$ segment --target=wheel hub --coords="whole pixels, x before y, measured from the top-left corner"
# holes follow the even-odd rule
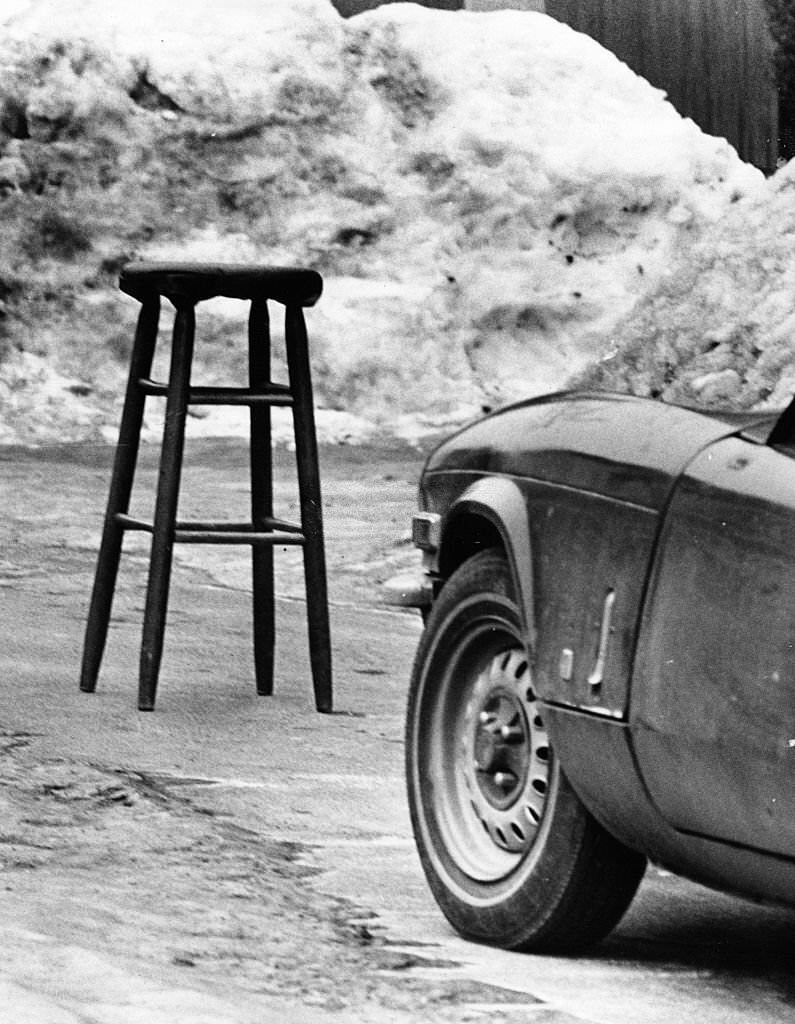
[[[483,795],[488,802],[501,809],[510,806],[520,791],[525,778],[528,758],[528,729],[523,709],[516,695],[509,690],[500,688],[489,694],[485,706],[476,716],[474,747],[474,764],[477,782]]]
[[[545,804],[549,767],[549,748],[547,735],[539,716],[536,697],[531,685],[527,657],[522,649],[513,649],[496,655],[475,678],[462,722],[459,764],[472,812],[495,845],[512,853],[523,853],[533,841]]]

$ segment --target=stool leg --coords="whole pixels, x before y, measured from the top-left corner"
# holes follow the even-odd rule
[[[184,439],[195,331],[195,313],[192,305],[180,305],[177,309],[173,332],[171,362],[153,529],[148,586],[144,616],[139,685],[139,710],[153,710],[163,646],[175,527],[184,445]]]
[[[274,598],[274,553],[271,545],[252,545],[253,625],[256,692],[260,695],[270,695],[273,691],[275,625]],[[250,419],[251,517],[254,531],[265,531],[273,514],[271,416],[270,407],[264,403],[250,406]],[[254,300],[251,305],[249,320],[249,383],[252,388],[265,388],[270,382],[270,340],[268,306],[266,300]]]
[[[150,376],[158,328],[160,305],[159,296],[145,300],[139,313],[123,410],[101,542],[86,629],[81,674],[80,689],[85,692],[94,692],[106,641],[124,533],[115,516],[128,512],[138,451],[146,396],[138,385],[138,380]]]
[[[321,712],[330,712],[332,708],[332,667],[320,483],[307,336],[303,313],[300,307],[288,306],[286,310],[285,335],[290,385],[294,401],[293,405],[299,490],[303,531],[305,536],[304,556],[309,642],[316,708]]]

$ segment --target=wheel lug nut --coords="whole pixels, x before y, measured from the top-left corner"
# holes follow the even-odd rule
[[[516,783],[516,776],[511,773],[505,772],[496,772],[493,777],[496,785],[502,788],[507,789],[512,788]]]

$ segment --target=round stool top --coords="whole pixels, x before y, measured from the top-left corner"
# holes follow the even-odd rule
[[[246,299],[272,299],[286,305],[313,306],[321,294],[323,285],[320,274],[311,269],[278,267],[246,264],[224,264],[141,262],[129,264],[122,269],[119,280],[119,289],[141,301],[155,295],[163,295],[176,304],[187,301],[195,303],[218,296]]]

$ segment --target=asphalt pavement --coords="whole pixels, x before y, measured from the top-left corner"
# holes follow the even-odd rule
[[[615,933],[589,955],[573,959],[510,954],[466,943],[450,932],[427,891],[413,847],[402,779],[403,710],[410,664],[421,626],[419,616],[379,606],[378,585],[414,559],[407,535],[422,454],[409,448],[338,448],[323,452],[335,681],[335,714],[318,716],[312,705],[299,552],[277,552],[277,681],[273,697],[255,696],[251,651],[248,551],[178,547],[157,708],[152,714],[136,711],[136,676],[146,564],[146,539],[132,537],[122,564],[106,654],[96,694],[81,694],[77,686],[80,650],[112,453],[106,447],[0,450],[0,618],[4,639],[0,655],[0,771],[3,813],[0,833],[0,1003],[16,1024],[103,1024],[286,1021],[480,1021],[612,1024],[666,1024],[696,1016],[705,1024],[774,1024],[795,1019],[795,915],[719,895],[651,868],[634,905]],[[239,442],[198,443],[185,475],[185,516],[217,515],[245,502],[247,453]],[[156,452],[145,451],[140,501],[146,503],[156,469]],[[288,515],[295,493],[288,482],[276,491]],[[289,475],[290,453],[281,453],[278,469]]]

